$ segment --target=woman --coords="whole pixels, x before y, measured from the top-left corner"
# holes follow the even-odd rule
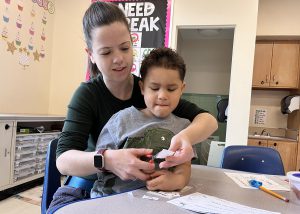
[[[133,51],[128,23],[124,14],[115,4],[102,2],[94,2],[87,10],[83,19],[83,26],[90,62],[92,80],[86,83],[82,83],[75,93],[68,107],[68,111],[63,130],[58,144],[57,155],[57,167],[62,174],[70,176],[65,187],[61,187],[56,193],[50,206],[59,206],[60,204],[89,197],[89,191],[96,178],[95,174],[101,170],[108,170],[124,180],[134,179],[147,180],[151,177],[146,172],[154,169],[154,164],[140,160],[140,157],[151,154],[151,149],[129,149],[107,150],[101,156],[102,166],[98,167],[93,158],[96,154],[95,147],[98,137],[103,127],[113,114],[127,107],[145,108],[145,103],[138,84],[139,78],[131,74],[131,70],[133,63]],[[203,141],[217,129],[217,122],[213,116],[189,102],[181,100],[173,113],[178,116],[188,119],[193,123],[172,138],[171,145],[169,149],[176,152],[173,157],[168,157],[165,162],[160,163],[160,167],[165,168],[177,165],[190,160],[193,156],[192,144]],[[132,122],[129,117],[127,122]]]

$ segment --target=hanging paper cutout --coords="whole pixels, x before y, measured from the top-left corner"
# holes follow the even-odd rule
[[[33,17],[34,18],[36,14],[34,7],[34,6],[33,4],[32,9],[30,14],[32,18]]]
[[[10,42],[7,42],[7,47],[8,45],[7,50],[7,51],[12,53],[13,55],[14,53],[14,51],[17,50],[17,49],[14,44],[14,41]]]
[[[35,32],[34,28],[34,24],[32,21],[31,26],[29,30],[29,34],[33,36]]]
[[[20,48],[19,51],[20,52],[19,59],[19,63],[23,68],[24,69],[30,65],[30,60],[29,53],[26,48]]]
[[[21,43],[20,32],[17,32],[16,38],[15,41],[17,46],[20,46],[22,42]]]
[[[21,29],[22,27],[22,22],[20,14],[19,14],[17,18],[16,23],[17,28]]]
[[[52,14],[55,12],[55,7],[53,2],[49,1],[48,4],[48,11],[51,15]]]
[[[3,15],[3,21],[7,23],[9,22],[9,13],[8,8],[7,6]]]
[[[19,11],[23,11],[23,9],[24,5],[23,0],[19,0],[18,3],[18,5],[17,6]]]
[[[32,39],[33,41],[32,37],[30,37],[28,47],[29,50],[33,50],[34,46],[33,47],[33,43]]]
[[[7,39],[8,37],[8,33],[7,28],[5,25],[2,31],[1,35],[3,39]]]
[[[55,10],[55,6],[53,2],[52,1],[44,0],[32,0],[32,2],[37,4],[41,7],[45,9],[44,10],[48,11],[51,14],[53,14]]]
[[[47,20],[46,13],[44,12],[42,20],[42,22],[45,26],[47,22]]]
[[[41,38],[44,42],[46,40],[45,31],[44,33],[44,28],[43,28],[41,36]]]
[[[34,61],[39,61],[40,54],[39,54],[37,50],[33,53],[34,59]]]
[[[45,50],[43,44],[41,47],[40,53],[40,57],[43,58],[45,57]]]

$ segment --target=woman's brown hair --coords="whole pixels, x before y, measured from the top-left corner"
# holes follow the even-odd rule
[[[83,30],[87,47],[90,51],[94,51],[92,49],[92,31],[96,28],[107,25],[109,25],[115,22],[120,22],[125,24],[128,29],[128,32],[130,32],[129,27],[129,25],[125,15],[121,9],[115,4],[107,2],[97,2],[99,1],[92,3],[85,13],[83,19]],[[95,77],[100,74],[101,76],[101,72],[98,68],[96,64],[92,63],[90,59],[88,59],[88,66],[90,74],[90,78],[91,78]]]

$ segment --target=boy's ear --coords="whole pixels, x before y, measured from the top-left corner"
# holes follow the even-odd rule
[[[142,95],[144,95],[144,85],[142,81],[140,80],[139,79],[139,84]]]
[[[87,51],[88,56],[93,64],[95,63],[95,61],[92,54],[92,51],[87,48],[85,48],[86,53]]]
[[[181,87],[181,95],[182,95],[186,86],[186,83],[184,81]]]

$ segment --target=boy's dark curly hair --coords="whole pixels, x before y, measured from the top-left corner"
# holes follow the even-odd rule
[[[183,59],[176,51],[169,48],[163,47],[162,48],[158,48],[154,49],[146,56],[142,62],[140,70],[141,78],[143,82],[146,77],[148,72],[151,67],[162,67],[168,69],[173,69],[178,71],[180,76],[180,78],[183,82],[185,76],[186,70],[186,66]]]

